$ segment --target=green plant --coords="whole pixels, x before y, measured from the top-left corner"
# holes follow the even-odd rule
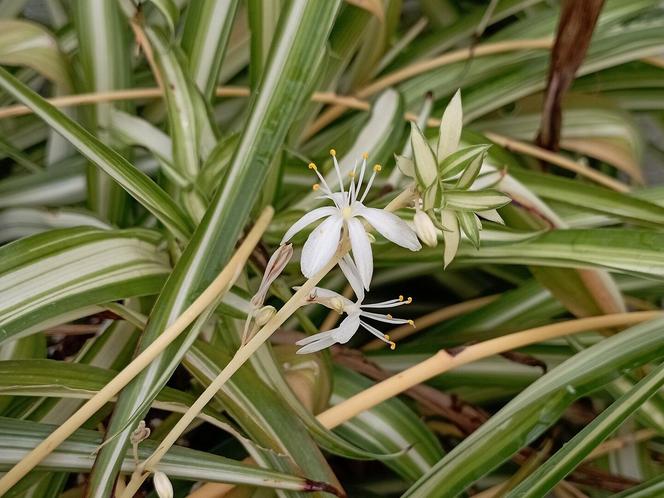
[[[318,495],[438,497],[469,496],[611,496],[657,496],[661,486],[664,423],[663,374],[664,192],[655,180],[661,160],[664,11],[654,0],[588,2],[584,13],[576,2],[423,0],[143,0],[0,0],[0,318],[0,472],[0,496],[127,497],[155,488],[159,496],[281,496]],[[565,36],[578,36],[574,58],[566,51]],[[403,306],[398,318],[377,309]],[[582,23],[574,35],[571,18]]]

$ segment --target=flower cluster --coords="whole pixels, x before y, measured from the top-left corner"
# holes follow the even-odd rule
[[[415,210],[412,226],[388,210],[367,207],[365,203],[377,174],[382,170],[380,165],[373,166],[368,181],[364,185],[365,177],[369,175],[366,153],[349,174],[350,180],[346,187],[335,149],[330,150],[338,191],[333,189],[314,163],[308,164],[319,180],[312,188],[321,195],[316,198],[331,201],[332,205],[319,207],[305,214],[287,230],[281,242],[282,247],[298,233],[313,223],[318,222],[303,246],[300,261],[302,274],[309,278],[319,273],[333,258],[344,241],[348,242],[352,255],[346,254],[337,263],[356,294],[355,302],[331,290],[315,287],[306,302],[319,304],[346,316],[338,327],[300,340],[298,354],[318,351],[337,343],[344,344],[362,327],[394,348],[395,344],[368,320],[395,324],[414,323],[410,320],[394,318],[391,314],[382,314],[370,310],[395,307],[410,303],[411,299],[398,298],[378,303],[364,304],[365,292],[369,290],[373,272],[372,229],[391,242],[415,252],[422,248],[418,238],[428,246],[436,247],[440,231],[445,245],[443,257],[444,267],[456,256],[462,231],[477,248],[482,224],[479,217],[501,223],[497,209],[510,201],[508,196],[492,188],[503,176],[494,169],[482,168],[489,145],[475,145],[459,148],[462,124],[461,100],[458,91],[445,110],[441,122],[439,137],[435,153],[415,123],[411,127],[411,143],[413,158],[397,156],[397,165],[404,175],[413,179],[412,202]],[[258,299],[254,306],[262,305],[262,299]]]
[[[368,207],[364,204],[376,176],[382,170],[380,165],[373,166],[371,175],[364,186],[364,179],[368,172],[367,161],[368,155],[364,154],[360,164],[356,164],[351,172],[349,185],[344,189],[344,181],[335,152],[334,148],[330,152],[337,178],[339,191],[334,191],[313,162],[308,167],[316,173],[320,183],[314,184],[313,189],[322,195],[318,198],[331,201],[333,205],[320,207],[305,214],[283,235],[282,244],[286,243],[296,234],[312,223],[323,219],[306,240],[301,254],[301,269],[304,276],[310,278],[322,269],[333,257],[344,237],[349,240],[352,256],[346,254],[339,262],[339,266],[353,289],[356,296],[355,303],[330,289],[314,288],[307,302],[320,304],[347,316],[338,327],[306,338],[298,342],[302,347],[297,353],[308,353],[318,351],[337,343],[346,344],[361,326],[394,348],[394,343],[384,334],[369,323],[367,319],[395,324],[414,323],[410,320],[398,319],[389,314],[381,314],[367,310],[379,308],[388,308],[410,303],[411,299],[401,298],[379,303],[364,304],[365,290],[369,290],[373,273],[372,236],[370,230],[374,230],[388,240],[402,247],[415,251],[421,250],[421,246],[415,233],[408,223],[387,210]]]

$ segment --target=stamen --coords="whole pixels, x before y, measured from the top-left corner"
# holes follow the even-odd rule
[[[320,189],[320,185],[316,183],[317,184],[313,184],[312,187],[313,190],[316,191]]]
[[[412,304],[412,298],[405,299],[403,295],[400,295],[399,298],[376,303],[368,304],[363,304],[359,307],[362,309],[377,308],[385,308],[396,307],[404,305]]]
[[[381,340],[389,344],[391,349],[393,350],[396,348],[396,344],[390,340],[389,336],[379,331],[379,330],[363,321],[360,321],[360,324],[367,330]]]
[[[336,155],[336,150],[331,148],[329,152],[331,156],[335,157]]]
[[[332,148],[330,152],[332,155],[335,170],[338,178],[340,191],[343,195],[344,199],[347,201],[346,193],[345,192],[343,183],[343,179],[341,173],[339,164],[336,158],[336,150],[335,152]],[[334,151],[334,154],[331,153]]]
[[[378,164],[376,164],[373,168],[373,173],[369,180],[367,184],[364,192],[361,199],[360,198],[360,203],[363,203],[365,198],[366,198],[370,190],[374,180],[377,173],[381,171],[382,167]]]
[[[361,188],[363,182],[366,166],[366,156],[365,158],[366,152],[363,156],[360,172],[359,178],[357,183],[356,194],[354,198],[354,202],[357,198],[357,195],[359,192]]]
[[[362,154],[362,158],[365,160],[369,159],[368,158],[368,154],[369,153],[365,152]]]
[[[408,320],[408,322],[406,322],[414,328],[416,328],[415,322],[412,320]]]
[[[358,191],[360,187],[360,184],[355,182],[357,167],[357,160],[354,165],[353,170],[349,173],[349,177],[352,179],[349,188],[349,204],[352,204],[356,199]]]
[[[313,163],[309,163],[308,167],[309,169],[314,171],[318,177],[320,181],[320,183],[319,188],[322,184],[322,191],[330,196],[332,192],[329,186],[324,178],[318,170],[316,165],[312,162]],[[314,190],[319,190],[315,188],[314,188]]]
[[[389,323],[393,325],[396,324],[406,324],[411,321],[407,319],[395,318],[390,315],[386,315],[378,313],[375,313],[364,310],[360,312],[361,316],[385,323]]]

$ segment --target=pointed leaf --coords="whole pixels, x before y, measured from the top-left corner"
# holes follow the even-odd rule
[[[411,121],[411,142],[412,146],[416,177],[419,184],[422,188],[426,188],[434,184],[438,177],[438,172],[437,163],[428,142],[416,124]]]
[[[478,191],[458,190],[446,190],[443,201],[446,208],[467,211],[484,211],[499,208],[509,203],[511,199],[500,191],[487,189]]]
[[[179,237],[186,239],[191,230],[191,223],[171,197],[146,175],[133,166],[123,157],[97,139],[77,123],[65,115],[23,84],[3,68],[0,68],[0,86],[24,104],[29,107],[50,126],[60,133],[91,161],[106,172],[139,202]]]
[[[444,160],[440,163],[439,167],[441,178],[446,181],[452,180],[454,178],[466,169],[478,156],[483,156],[490,147],[490,145],[483,144],[479,145],[475,145],[462,148],[451,154]]]
[[[461,228],[476,249],[478,249],[480,245],[480,231],[477,226],[476,217],[474,213],[466,211],[457,211],[456,214]]]
[[[443,227],[444,252],[443,259],[445,269],[453,260],[458,250],[461,236],[459,222],[455,212],[450,210],[441,210],[441,223]]]
[[[451,154],[456,151],[459,145],[463,123],[463,113],[461,99],[460,90],[457,90],[444,111],[439,128],[439,138],[437,150],[437,160],[439,164]]]

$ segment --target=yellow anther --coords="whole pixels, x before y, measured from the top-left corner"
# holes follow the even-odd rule
[[[412,320],[408,320],[408,324],[412,326],[412,327],[416,327],[415,322]]]
[[[395,343],[391,341],[389,341],[390,348],[391,350],[395,350],[396,346],[396,343]]]
[[[356,174],[354,171],[352,171],[348,173],[348,176],[351,178],[355,178]]]
[[[335,155],[336,157],[336,150],[334,149],[330,149],[329,154],[330,152],[330,155],[334,157]]]
[[[312,185],[312,189],[315,191],[319,190],[320,186],[318,183]]]
[[[412,303],[413,300],[412,297],[408,297],[407,302],[408,304]]]
[[[363,159],[366,160],[368,159],[368,153],[366,152],[365,151],[362,155]]]
[[[313,163],[309,163],[308,168],[315,171],[316,169],[317,171],[317,169],[316,165],[312,162]]]
[[[399,295],[399,301],[403,301],[404,300],[404,296],[403,295]]]
[[[380,172],[382,170],[382,166],[379,164],[377,164],[373,166],[373,171],[376,172]]]
[[[387,319],[391,319],[389,320],[393,319],[393,316],[391,314],[386,314]]]
[[[384,338],[388,341],[390,341],[390,336],[386,334],[385,333]]]

